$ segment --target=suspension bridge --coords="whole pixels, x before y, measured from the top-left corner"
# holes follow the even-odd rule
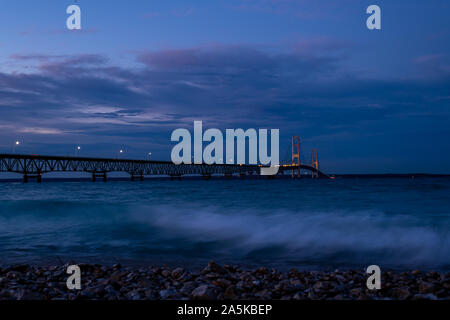
[[[207,180],[216,175],[222,175],[226,177],[238,176],[242,177],[255,175],[259,175],[265,166],[261,165],[239,164],[175,164],[169,161],[141,160],[101,158],[58,156],[32,155],[8,154],[0,154],[0,172],[9,172],[23,175],[23,182],[27,183],[31,178],[41,183],[43,174],[53,172],[81,172],[90,173],[93,181],[99,180],[107,181],[107,174],[114,172],[125,172],[129,174],[131,180],[144,180],[144,176],[167,176],[171,179],[179,179],[186,175],[198,175]],[[311,164],[302,163],[300,155],[300,146],[299,137],[292,137],[292,153],[291,162],[279,165],[278,175],[290,173],[292,178],[300,178],[305,175],[300,174],[302,170],[310,172],[312,178],[330,178],[326,174],[319,170],[319,163],[317,149],[313,150]]]

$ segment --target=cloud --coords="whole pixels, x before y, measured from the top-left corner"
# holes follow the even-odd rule
[[[88,54],[72,56],[15,55],[10,58],[24,63],[35,62],[35,70],[31,73],[0,73],[0,145],[7,145],[17,134],[28,135],[28,139],[34,139],[32,134],[47,135],[47,144],[75,142],[83,139],[88,143],[96,145],[95,152],[101,155],[113,143],[127,144],[137,150],[150,143],[168,158],[170,146],[170,132],[179,127],[192,127],[192,120],[203,120],[206,127],[233,128],[280,128],[283,138],[299,133],[306,142],[325,143],[318,137],[327,137],[329,142],[343,143],[355,138],[360,145],[368,137],[380,143],[396,134],[407,135],[404,145],[413,144],[414,134],[429,135],[437,131],[442,139],[450,137],[448,127],[450,80],[446,59],[441,55],[418,57],[412,64],[439,71],[440,77],[424,76],[407,79],[371,79],[365,75],[352,74],[342,68],[345,56],[340,54],[347,46],[326,37],[318,40],[300,43],[289,50],[275,50],[238,45],[234,46],[216,45],[143,52],[135,57],[142,67],[131,69],[112,65],[108,57]],[[331,151],[334,146],[324,145]]]
[[[29,133],[41,135],[59,135],[64,133],[64,131],[58,129],[50,128],[35,128],[23,127],[18,130],[18,132],[23,133]]]
[[[312,20],[330,20],[342,19],[342,18],[339,12],[341,8],[344,8],[353,5],[358,5],[357,0],[342,0],[338,1],[328,0],[315,1],[305,0],[232,0],[226,4],[234,10],[254,12],[265,14],[274,14],[286,16],[292,16],[298,18]]]
[[[443,54],[427,54],[429,55],[424,55],[414,58],[413,62],[418,70],[422,75],[440,77],[446,77],[450,76],[450,56]]]

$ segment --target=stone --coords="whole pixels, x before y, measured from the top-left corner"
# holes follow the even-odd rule
[[[259,299],[266,300],[270,300],[272,298],[272,294],[269,290],[265,289],[260,291],[259,290],[256,294],[255,292],[255,297],[257,297]]]
[[[432,293],[435,289],[437,287],[433,284],[428,282],[422,281],[419,284],[419,293],[424,294],[428,293]]]
[[[159,292],[160,298],[164,300],[167,299],[174,298],[176,297],[177,293],[174,289],[164,289]]]
[[[176,279],[180,278],[184,273],[184,269],[180,267],[175,269],[172,272],[172,277]]]
[[[142,298],[141,294],[137,290],[133,290],[126,294],[126,297],[131,300],[141,300]]]
[[[5,269],[5,272],[8,273],[10,271],[12,271],[20,273],[25,273],[29,268],[29,266],[27,265],[22,264],[20,265],[14,265],[9,267]]]
[[[238,298],[237,294],[236,293],[236,287],[232,285],[225,290],[224,294],[224,298],[228,300],[234,300]]]
[[[398,287],[400,288],[396,288],[392,289],[392,293],[393,297],[400,300],[404,300],[408,298],[410,296],[410,292],[408,288],[406,287]]]
[[[414,295],[412,299],[415,300],[437,300],[437,297],[433,294],[430,293],[426,294],[418,294]]]
[[[16,299],[19,300],[43,300],[44,298],[42,295],[36,292],[33,292],[29,290],[21,289],[17,292],[16,297]]]
[[[294,300],[305,300],[306,298],[305,294],[302,292],[300,291],[296,293],[293,297]]]
[[[219,278],[212,281],[213,286],[214,285],[222,288],[225,289],[231,285],[231,281],[230,281],[226,279]]]
[[[167,278],[170,274],[171,273],[167,270],[163,270],[161,273],[162,276]]]
[[[211,273],[223,274],[227,274],[228,272],[226,269],[217,264],[213,261],[212,261],[210,262],[209,262],[208,266],[204,268],[202,272],[205,273]]]
[[[192,299],[197,300],[214,300],[216,297],[212,288],[211,288],[207,285],[202,285],[193,290],[191,297]]]

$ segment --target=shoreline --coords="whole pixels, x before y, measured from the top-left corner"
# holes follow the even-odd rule
[[[367,290],[366,282],[369,275],[362,271],[352,270],[327,272],[323,271],[302,271],[295,269],[284,271],[263,267],[248,269],[233,265],[221,265],[211,262],[201,270],[192,271],[179,267],[154,266],[142,267],[129,267],[118,265],[79,264],[81,271],[81,290],[67,290],[66,281],[70,275],[66,273],[68,264],[63,265],[43,266],[23,264],[0,267],[0,300],[162,300],[170,299],[179,300],[268,300],[272,299],[291,300],[450,300],[450,272],[421,271],[417,270],[407,271],[381,271],[381,290]]]

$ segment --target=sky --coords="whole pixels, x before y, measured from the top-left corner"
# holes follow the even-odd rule
[[[150,151],[153,159],[169,160],[172,146],[170,135],[177,128],[193,129],[193,120],[203,120],[203,128],[257,128],[280,129],[280,158],[288,158],[291,136],[300,135],[304,161],[310,161],[312,147],[318,149],[321,168],[328,173],[398,173],[413,172],[450,173],[450,2],[446,0],[314,0],[186,0],[159,1],[137,0],[125,1],[5,0],[1,2],[0,19],[0,153],[27,153],[53,155],[74,155],[77,146],[81,146],[80,156],[116,157],[121,148],[125,158],[145,159]],[[75,3],[81,7],[82,30],[69,31],[66,27],[66,7]],[[381,8],[381,30],[368,30],[366,8],[374,3]],[[21,144],[14,150],[15,141]]]

